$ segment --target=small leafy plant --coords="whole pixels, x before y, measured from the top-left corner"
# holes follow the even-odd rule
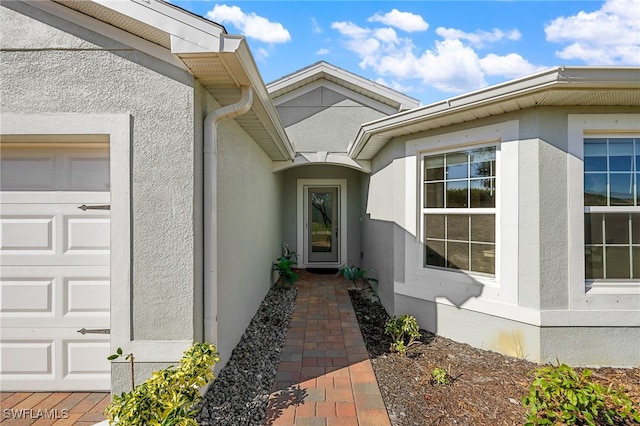
[[[281,285],[285,284],[289,286],[293,285],[298,279],[298,274],[292,268],[297,265],[297,253],[293,251],[289,251],[287,244],[285,243],[282,247],[282,255],[277,259],[272,268],[274,271],[278,271],[280,277],[282,281]]]
[[[402,355],[406,355],[406,349],[421,337],[416,319],[412,315],[405,314],[398,317],[395,316],[388,319],[385,325],[385,334],[391,336],[393,342],[390,347],[390,352],[397,352]]]
[[[367,273],[368,271],[352,265],[351,267],[344,265],[337,272],[336,276],[342,275],[344,278],[353,282],[355,288],[358,289],[357,283],[360,279],[363,283],[369,283],[378,281],[376,279],[367,277]]]
[[[200,388],[214,379],[213,366],[220,361],[215,345],[206,343],[196,343],[184,353],[183,357],[177,367],[172,366],[153,373],[152,377],[128,393],[124,392],[120,395],[114,395],[110,404],[106,407],[105,412],[109,420],[110,424],[163,426],[178,425],[182,426],[189,425],[198,426],[195,417],[198,413],[197,404],[201,399]],[[122,356],[121,350],[115,356]]]
[[[592,374],[591,370],[586,369],[579,375],[569,366],[564,364],[556,366],[550,365],[536,369],[531,373],[534,377],[527,395],[523,397],[522,403],[527,409],[527,426],[550,424],[582,425],[621,424],[628,420],[640,423],[640,414],[633,406],[632,401],[622,388],[615,389],[611,386],[605,387],[590,380]]]
[[[443,368],[437,367],[432,370],[431,374],[432,378],[431,379],[431,383],[437,385],[447,385],[451,383],[451,378],[448,372]]]
[[[134,363],[135,359],[133,355],[133,353],[131,353],[124,355],[123,352],[122,348],[118,347],[116,353],[111,355],[107,358],[110,362],[125,355],[125,359],[130,362],[131,387],[133,391],[135,389],[134,372]]]

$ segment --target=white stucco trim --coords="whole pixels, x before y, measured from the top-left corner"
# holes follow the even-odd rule
[[[297,197],[296,201],[297,209],[297,244],[296,251],[298,255],[298,267],[302,268],[323,266],[336,267],[346,264],[347,254],[347,237],[348,233],[347,224],[347,179],[297,179]],[[308,263],[307,256],[304,236],[305,234],[305,211],[307,192],[306,188],[313,187],[321,187],[324,186],[334,186],[339,188],[340,196],[340,249],[338,262],[332,263],[327,262],[315,263]]]
[[[518,307],[518,160],[519,121],[513,120],[497,124],[407,141],[405,145],[405,170],[405,214],[403,219],[405,232],[405,282],[395,284],[395,293],[451,305],[529,323],[539,322],[539,316],[535,311]],[[422,267],[422,220],[420,170],[422,157],[426,154],[452,151],[490,145],[496,145],[497,174],[496,179],[497,190],[496,199],[496,278],[455,271]]]
[[[110,162],[111,246],[110,272],[111,288],[111,347],[126,346],[128,351],[130,346],[122,344],[129,341],[130,319],[130,177],[129,171],[130,157],[130,135],[131,117],[127,114],[114,115],[106,114],[23,114],[3,113],[1,117],[1,130],[4,142],[30,135],[39,143],[56,143],[55,135],[85,135],[95,139],[97,134],[103,136],[97,138],[109,143]],[[83,139],[67,138],[72,143]]]
[[[592,315],[593,318],[600,318],[596,323],[607,323],[604,318],[616,311],[624,311],[628,313],[616,313],[619,320],[616,326],[637,326],[640,309],[640,283],[636,280],[610,284],[588,288],[585,283],[584,242],[584,173],[583,168],[585,135],[602,136],[637,136],[640,132],[640,114],[568,114],[568,121],[567,192],[569,221],[568,219],[569,303],[570,311],[608,311],[606,316]],[[575,312],[571,314],[577,317],[581,314]]]
[[[60,140],[56,135],[73,135],[66,138],[69,142],[94,140],[98,143],[109,142],[110,164],[110,216],[111,224],[110,231],[111,245],[110,276],[111,286],[110,293],[111,303],[110,307],[111,329],[110,339],[112,352],[121,347],[125,353],[134,353],[137,362],[174,362],[182,357],[183,352],[191,345],[192,341],[146,341],[134,340],[132,334],[131,281],[131,177],[130,173],[132,120],[130,114],[24,114],[2,113],[0,125],[3,142],[19,139],[24,140],[24,136],[32,135],[33,142],[58,144]]]
[[[329,152],[323,151],[325,152],[301,152],[297,153],[293,161],[273,161],[273,171],[277,172],[296,167],[312,164],[337,165],[338,166],[348,167],[365,173],[371,173],[371,161],[361,161],[353,160],[344,153]]]

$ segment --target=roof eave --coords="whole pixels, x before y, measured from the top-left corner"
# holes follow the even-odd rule
[[[383,141],[383,145],[390,140],[393,136],[385,136],[385,132],[422,121],[432,120],[464,111],[482,108],[493,105],[524,98],[545,92],[559,91],[567,89],[592,90],[640,90],[640,69],[631,67],[627,68],[606,68],[584,67],[568,68],[560,67],[508,82],[493,86],[383,118],[363,124],[354,140],[348,148],[348,152],[351,157],[358,160],[369,160],[376,154],[369,151],[365,157],[361,155],[364,149],[371,140]],[[612,73],[617,75],[612,79]]]
[[[162,47],[168,49],[172,56],[192,74],[196,80],[202,80],[209,70],[189,66],[189,60],[211,60],[222,61],[226,70],[228,79],[232,80],[239,94],[241,86],[250,86],[255,94],[252,109],[277,149],[270,154],[274,160],[293,160],[295,153],[256,66],[250,51],[243,36],[227,34],[223,26],[190,13],[163,1],[135,0],[128,1],[114,0],[91,0],[96,4],[112,11],[114,21],[124,19],[141,24],[141,31],[144,26],[155,28],[167,34],[168,43],[163,43]],[[101,21],[118,28],[117,22],[108,22],[103,15]],[[138,37],[145,37],[130,30],[137,27],[129,25],[129,32]],[[53,0],[69,7],[69,3],[63,0]]]
[[[413,98],[370,80],[363,78],[326,62],[321,61],[267,84],[267,88],[272,97],[276,98],[292,90],[297,89],[300,83],[308,80],[313,81],[323,79],[340,84],[346,87],[352,86],[357,87],[371,94],[371,97],[380,97],[379,101],[395,108],[396,110],[401,111],[417,107],[419,106],[419,101]]]

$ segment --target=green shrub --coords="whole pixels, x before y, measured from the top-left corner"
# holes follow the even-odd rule
[[[434,384],[442,385],[446,385],[450,384],[451,380],[450,376],[446,370],[442,368],[437,367],[432,370],[431,377],[432,375],[431,383]]]
[[[105,410],[110,424],[162,426],[177,425],[183,426],[190,425],[198,426],[195,417],[198,412],[196,405],[201,400],[200,389],[214,378],[213,367],[219,360],[215,345],[206,343],[196,343],[184,353],[178,367],[170,367],[153,373],[150,378],[130,392],[114,395],[112,400]]]
[[[529,388],[529,392],[523,399],[523,404],[527,409],[527,426],[532,425],[554,424],[581,425],[619,424],[627,419],[633,421],[640,422],[640,413],[634,408],[631,400],[623,388],[615,389],[611,386],[605,387],[590,380],[592,372],[587,368],[579,375],[569,366],[563,364],[556,367],[552,365],[539,368],[532,372],[534,378]]]
[[[282,247],[282,256],[277,259],[272,268],[273,270],[278,271],[279,275],[282,280],[281,286],[283,283],[290,286],[297,281],[298,277],[297,273],[294,272],[292,268],[297,264],[297,253],[293,251],[289,251],[286,242]]]
[[[367,277],[367,273],[368,271],[355,266],[350,267],[343,265],[337,272],[336,276],[342,275],[344,278],[353,282],[355,288],[358,289],[357,282],[359,280],[363,281],[363,283],[367,283],[371,284],[371,282],[377,282],[377,279]]]
[[[390,347],[390,352],[397,352],[403,355],[406,353],[406,349],[418,339],[421,337],[416,319],[412,315],[405,314],[398,317],[393,317],[388,319],[385,325],[385,334],[390,335],[393,341]]]

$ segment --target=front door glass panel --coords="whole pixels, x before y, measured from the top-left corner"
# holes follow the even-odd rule
[[[308,248],[309,262],[337,262],[339,241],[338,234],[339,230],[338,223],[337,188],[333,187],[325,188],[308,188]]]

